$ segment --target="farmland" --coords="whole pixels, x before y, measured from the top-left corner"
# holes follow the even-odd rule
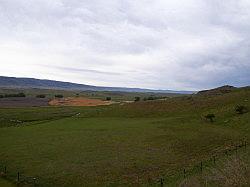
[[[135,97],[140,98],[140,100],[154,100],[170,98],[183,96],[185,94],[167,93],[159,93],[143,92],[139,93],[135,92],[123,92],[101,91],[76,91],[54,90],[31,88],[0,88],[0,107],[4,108],[19,107],[33,107],[50,106],[48,105],[57,106],[90,106],[107,105],[112,103],[131,102],[135,101]],[[19,94],[24,95],[24,97],[12,97]],[[57,98],[59,96],[62,98]]]
[[[55,90],[43,89],[33,88],[0,88],[0,95],[18,93],[24,93],[27,97],[32,98],[36,97],[37,95],[41,94],[45,95],[47,99],[53,99],[55,95],[60,94],[64,96],[65,97],[85,97],[93,99],[107,100],[105,99],[110,96],[113,101],[132,101],[134,100],[136,96],[141,98],[142,99],[150,97],[176,97],[184,95],[185,94],[169,93],[162,93],[142,92],[123,92],[115,91],[117,92],[109,91],[83,91]]]
[[[109,101],[105,101],[98,99],[92,99],[80,97],[75,98],[69,97],[70,98],[60,99],[54,99],[49,102],[50,105],[53,106],[94,106],[109,105],[113,103],[114,102]]]
[[[106,106],[86,107],[73,106],[9,108],[0,108],[0,166],[7,166],[10,180],[14,181],[17,171],[26,176],[31,176],[38,179],[37,186],[125,186],[156,185],[159,178],[186,168],[223,151],[230,145],[241,140],[248,141],[250,137],[249,113],[239,114],[235,112],[235,105],[243,105],[250,108],[250,92],[249,88],[235,90],[229,93],[211,96],[203,95],[184,96],[152,101],[141,101],[122,105],[116,104]],[[178,177],[171,181],[167,181],[174,186],[178,185],[184,178]],[[204,116],[209,113],[215,114],[214,122],[207,121]]]

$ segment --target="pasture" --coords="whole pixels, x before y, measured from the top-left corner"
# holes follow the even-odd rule
[[[240,89],[230,93],[214,96],[188,96],[156,101],[143,101],[121,105],[116,104],[108,106],[86,107],[57,107],[9,108],[0,109],[0,166],[6,165],[11,179],[15,179],[17,170],[24,175],[38,178],[38,186],[84,186],[121,186],[141,186],[156,185],[159,178],[186,168],[223,151],[230,145],[241,140],[249,140],[250,134],[250,113],[240,114],[235,113],[234,109],[236,105],[243,105],[250,108],[250,89]],[[214,113],[216,117],[213,124],[203,118],[208,113]],[[178,185],[183,179],[179,177],[170,182],[174,186]]]

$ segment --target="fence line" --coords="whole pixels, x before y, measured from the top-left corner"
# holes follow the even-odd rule
[[[156,181],[156,184],[158,184],[162,187],[165,185],[167,185],[171,178],[175,178],[178,180],[182,178],[184,179],[193,174],[202,173],[204,169],[209,167],[209,166],[211,166],[211,162],[213,163],[212,165],[215,166],[219,158],[224,156],[228,157],[230,155],[234,154],[234,150],[236,155],[237,156],[239,149],[243,148],[246,150],[247,145],[247,141],[245,140],[239,140],[240,143],[232,145],[228,148],[227,148],[223,151],[217,154],[215,154],[211,157],[205,160],[200,161],[198,164],[195,164],[190,167],[184,167],[182,171],[174,172],[163,177],[162,177]],[[6,165],[0,165],[0,177],[2,177],[9,181],[14,183],[18,185],[16,186],[22,185],[37,186],[39,185],[38,180],[38,178],[29,176],[25,176],[24,174],[19,171],[16,172],[16,175],[10,174],[8,174],[8,169]],[[210,163],[210,164],[208,167],[208,163]]]
[[[37,186],[38,184],[38,179],[36,177],[28,176],[24,175],[22,172],[18,171],[17,170],[16,174],[10,173],[9,174],[7,166],[0,166],[1,171],[0,172],[0,177],[2,177],[2,178],[7,180],[12,183],[17,185],[18,186],[24,185],[33,186]]]
[[[219,158],[227,157],[232,155],[235,153],[236,156],[238,156],[238,151],[243,148],[246,150],[247,145],[247,141],[245,140],[241,140],[236,144],[230,145],[230,147],[223,150],[223,151],[213,155],[213,156],[205,160],[203,160],[198,163],[188,167],[184,167],[182,171],[173,172],[173,173],[166,175],[156,182],[156,184],[160,184],[158,185],[162,187],[168,185],[168,180],[169,182],[172,177],[172,179],[174,178],[178,180],[187,178],[188,176],[192,176],[194,174],[202,174],[205,168],[214,167],[216,164]],[[163,184],[164,180],[166,182]]]

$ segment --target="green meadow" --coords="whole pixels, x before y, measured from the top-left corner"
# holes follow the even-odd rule
[[[169,175],[179,172],[215,155],[219,155],[231,145],[243,141],[248,141],[250,137],[250,113],[239,114],[235,113],[235,107],[240,104],[250,109],[250,88],[236,90],[226,94],[210,96],[196,95],[171,98],[164,100],[134,102],[129,104],[93,107],[44,107],[22,108],[6,108],[0,109],[0,168],[7,166],[7,180],[15,182],[17,173],[20,172],[20,178],[31,177],[36,178],[36,186],[42,186],[158,186],[160,178],[167,178],[165,182],[177,187],[183,179],[182,176],[167,181]],[[212,112],[215,116],[213,123],[203,117]],[[24,183],[22,185],[27,186],[32,185]],[[249,154],[245,153],[247,158],[249,158]]]

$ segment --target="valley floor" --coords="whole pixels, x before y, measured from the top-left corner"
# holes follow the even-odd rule
[[[225,152],[229,147],[249,140],[250,133],[250,113],[240,114],[235,114],[234,107],[239,104],[250,107],[250,90],[242,90],[221,96],[209,97],[191,97],[175,98],[164,101],[150,101],[127,104],[122,106],[118,105],[91,107],[53,107],[0,109],[0,151],[0,168],[7,166],[10,180],[15,181],[17,172],[21,172],[21,177],[35,177],[38,186],[95,186],[114,186],[159,185],[159,178],[166,178],[165,182],[175,187],[183,181],[183,175],[169,179],[170,175],[182,172],[184,168],[188,168],[214,156]],[[208,113],[214,113],[216,117],[213,123],[206,121],[203,116]],[[244,152],[246,158],[249,159],[248,146]]]

